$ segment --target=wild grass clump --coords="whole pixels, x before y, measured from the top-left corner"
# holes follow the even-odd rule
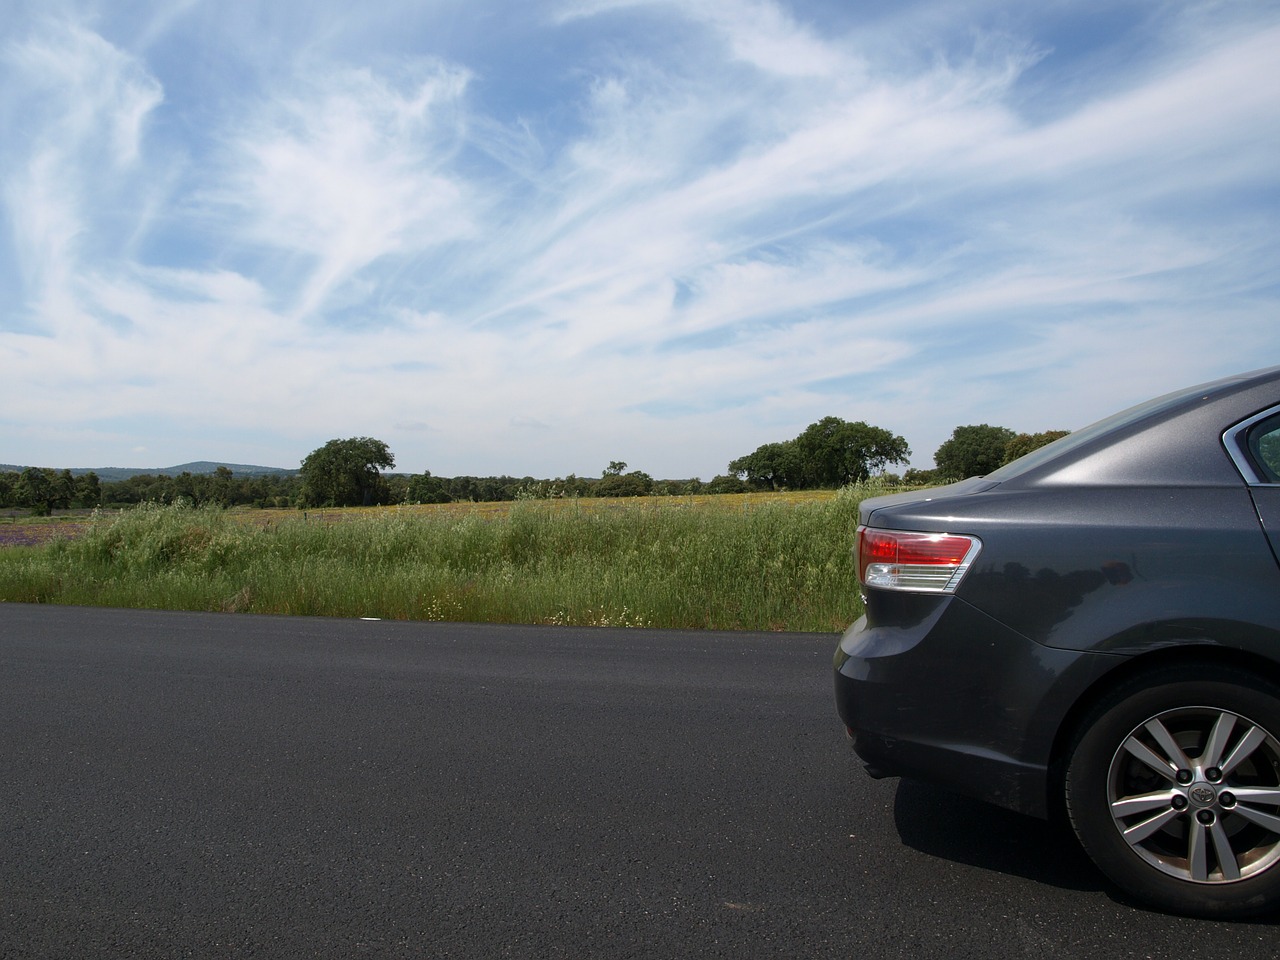
[[[837,495],[789,502],[785,497],[720,501],[646,498],[605,504],[598,501],[520,501],[502,513],[483,514],[421,508],[346,512],[321,518],[149,504],[111,517],[95,517],[80,537],[43,546],[0,549],[0,599],[8,601],[351,617],[672,628],[839,631],[860,613],[851,555],[858,501],[877,490],[850,488]]]

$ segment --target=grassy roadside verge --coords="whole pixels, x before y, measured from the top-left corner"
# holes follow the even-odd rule
[[[835,495],[712,503],[692,498],[647,498],[613,503],[524,501],[490,512],[397,507],[332,515],[273,519],[217,510],[149,505],[93,521],[76,538],[0,550],[0,601],[397,619],[756,630],[836,631],[860,614],[851,556],[858,501],[883,490],[849,488]]]

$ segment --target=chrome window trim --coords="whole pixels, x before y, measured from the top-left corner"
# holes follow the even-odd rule
[[[1260,422],[1280,415],[1280,405],[1276,405],[1252,416],[1229,428],[1223,433],[1222,441],[1229,456],[1248,485],[1273,487],[1280,486],[1280,482],[1270,480],[1259,472],[1248,452],[1247,445],[1247,435],[1250,429]]]

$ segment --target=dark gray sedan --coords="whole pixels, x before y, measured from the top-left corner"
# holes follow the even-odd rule
[[[1220,918],[1255,915],[1280,908],[1280,431],[1280,366],[1199,386],[1150,401],[1061,439],[987,476],[941,488],[866,500],[861,507],[856,553],[867,613],[842,637],[835,659],[836,700],[856,751],[874,776],[899,775],[931,781],[1031,815],[1068,815],[1082,845],[1101,870],[1129,895],[1163,909]]]

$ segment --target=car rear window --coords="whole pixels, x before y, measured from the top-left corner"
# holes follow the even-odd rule
[[[1280,482],[1280,413],[1257,424],[1250,429],[1247,442],[1250,454],[1262,471],[1268,482],[1275,483]]]

